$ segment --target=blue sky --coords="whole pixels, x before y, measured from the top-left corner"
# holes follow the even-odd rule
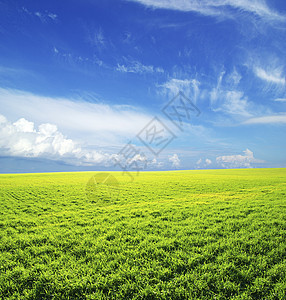
[[[265,1],[229,0],[138,0],[26,1],[0,0],[0,172],[19,172],[134,169],[153,170],[257,167],[286,167],[285,147],[286,127],[286,3],[282,0]],[[179,119],[168,118],[162,109],[167,105],[171,110],[182,106],[185,100],[191,106],[180,114],[189,113],[177,127]],[[162,132],[164,137],[146,141],[148,125]],[[149,144],[157,140],[156,151]],[[191,107],[196,107],[200,112],[199,116]]]

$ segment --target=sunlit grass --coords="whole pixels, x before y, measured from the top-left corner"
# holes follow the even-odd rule
[[[0,175],[0,226],[1,230],[0,257],[0,298],[7,299],[286,299],[286,234],[285,221],[286,169],[251,169],[246,170],[223,170],[156,172],[143,172],[132,182],[120,173],[112,173],[119,183],[120,192],[118,197],[106,198],[105,185],[97,186],[92,197],[86,197],[86,185],[93,172],[71,173]]]

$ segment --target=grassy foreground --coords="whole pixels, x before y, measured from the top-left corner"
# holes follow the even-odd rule
[[[86,184],[94,173],[72,173],[0,175],[0,299],[282,299],[286,298],[286,169],[251,169],[247,170],[217,170],[162,172],[143,172],[131,183],[128,177],[117,173],[112,173],[119,183],[120,192],[117,197],[107,198],[104,184],[97,185],[91,196],[86,197]]]

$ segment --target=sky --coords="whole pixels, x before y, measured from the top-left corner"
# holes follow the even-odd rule
[[[282,0],[111,0],[28,1],[0,0],[0,173],[101,170],[133,171],[199,169],[286,167],[286,2]]]

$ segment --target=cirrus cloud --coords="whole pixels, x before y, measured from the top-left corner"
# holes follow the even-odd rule
[[[152,116],[144,112],[140,112],[140,108],[135,109],[134,107],[123,105],[112,105],[101,102],[94,96],[91,100],[86,95],[68,98],[46,97],[18,90],[9,90],[0,88],[0,97],[1,113],[9,119],[19,119],[23,117],[28,120],[32,120],[36,124],[49,123],[57,125],[60,131],[72,138],[78,139],[85,143],[107,146],[111,146],[120,145],[137,134],[150,120]],[[84,101],[86,97],[88,101]]]
[[[259,117],[251,118],[244,122],[243,124],[286,124],[286,114],[280,114],[278,115],[273,115],[263,116]]]
[[[232,9],[249,13],[253,14],[267,20],[272,20],[281,21],[285,20],[285,16],[281,14],[270,8],[264,0],[255,0],[251,1],[245,0],[188,0],[190,1],[182,0],[130,0],[128,1],[138,2],[144,5],[155,8],[164,9],[183,11],[187,12],[190,11],[196,12],[203,15],[212,16],[224,17],[225,18],[232,16]]]
[[[255,75],[261,79],[269,83],[272,83],[280,85],[285,85],[286,83],[285,75],[284,77],[283,75],[282,68],[280,67],[269,70],[266,70],[262,68],[258,67],[257,66],[254,70]]]

